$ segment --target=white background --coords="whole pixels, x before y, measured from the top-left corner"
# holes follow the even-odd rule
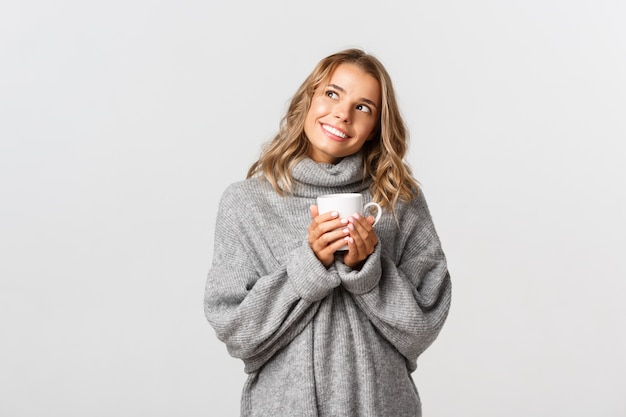
[[[448,258],[453,280],[453,306],[441,336],[421,358],[415,376],[423,400],[425,417],[626,416],[626,297],[625,269],[626,3],[620,0],[339,1],[293,2],[148,1],[0,0],[0,338],[0,416],[236,416],[244,376],[242,363],[230,357],[204,318],[202,304],[205,277],[211,261],[218,196],[229,183],[243,178],[262,145],[275,131],[291,96],[319,59],[342,48],[358,46],[378,56],[390,71],[411,135],[409,162],[423,187]]]

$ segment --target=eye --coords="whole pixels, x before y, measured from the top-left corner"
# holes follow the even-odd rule
[[[332,99],[336,99],[338,98],[338,94],[334,91],[330,90],[327,90],[325,94],[328,97]]]
[[[360,104],[356,106],[356,109],[363,112],[367,113],[371,113],[371,109],[367,106],[363,104]]]

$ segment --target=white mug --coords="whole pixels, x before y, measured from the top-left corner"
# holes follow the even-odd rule
[[[356,213],[363,214],[367,208],[374,206],[376,210],[374,225],[378,222],[382,214],[381,206],[378,203],[372,202],[363,205],[363,198],[361,194],[357,193],[339,193],[337,194],[330,194],[319,196],[317,199],[318,213],[321,214],[333,211],[337,211],[341,219],[346,218]],[[338,250],[347,250],[349,246],[345,245]]]

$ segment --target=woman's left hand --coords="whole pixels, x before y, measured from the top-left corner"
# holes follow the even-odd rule
[[[346,237],[346,242],[348,245],[348,251],[344,256],[343,260],[346,265],[352,268],[359,267],[368,256],[373,253],[378,240],[377,236],[373,228],[374,220],[373,216],[364,217],[358,213],[348,217],[348,222],[346,226],[349,231],[349,236]]]

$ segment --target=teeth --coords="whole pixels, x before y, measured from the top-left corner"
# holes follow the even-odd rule
[[[346,139],[348,136],[336,129],[330,126],[324,125],[322,125],[323,128],[330,133],[334,135]]]

